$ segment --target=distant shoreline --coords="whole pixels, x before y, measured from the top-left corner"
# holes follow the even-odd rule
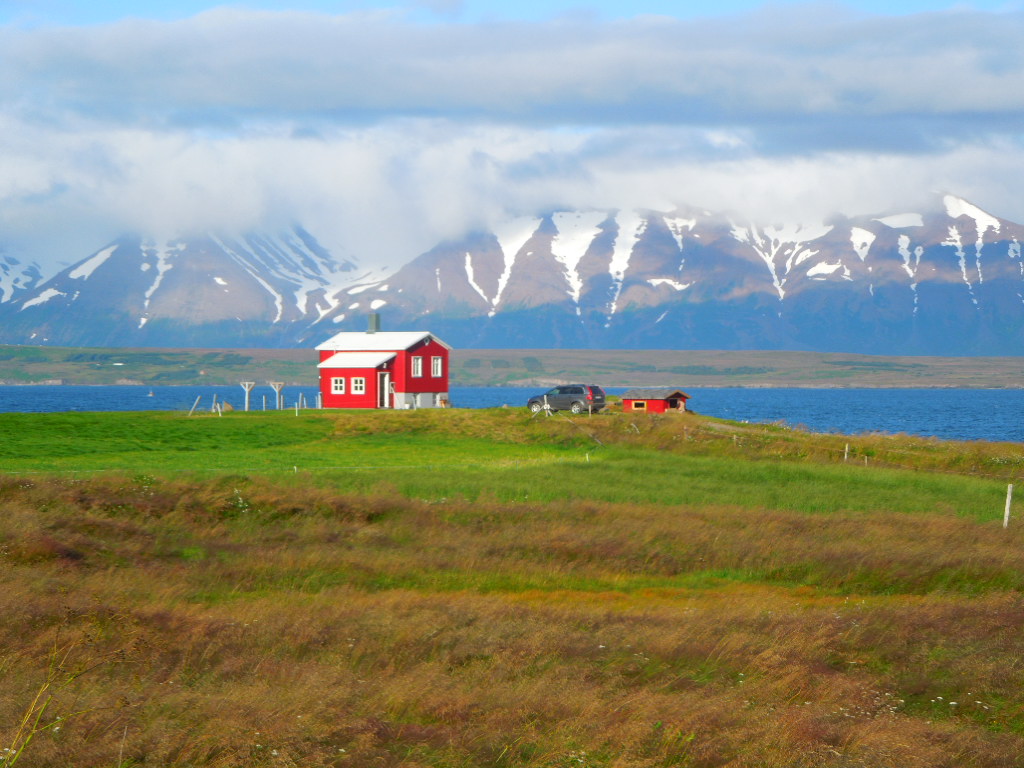
[[[670,386],[695,389],[713,387],[829,389],[858,388],[1024,389],[1024,357],[949,358],[929,356],[877,356],[861,354],[747,350],[743,351],[701,350],[457,349],[451,354],[451,386],[502,386],[544,388],[571,382],[597,383],[607,387]],[[0,386],[162,386],[236,385],[241,381],[284,381],[290,386],[317,386],[316,355],[312,349],[140,349],[0,346]]]

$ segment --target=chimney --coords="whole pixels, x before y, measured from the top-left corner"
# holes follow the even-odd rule
[[[368,315],[368,324],[367,333],[371,334],[380,331],[380,314],[373,312]]]

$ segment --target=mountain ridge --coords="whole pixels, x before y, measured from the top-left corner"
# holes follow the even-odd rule
[[[351,259],[336,259],[299,225],[276,235],[204,235],[160,242],[137,237],[121,238],[57,274],[0,300],[0,343],[142,346],[307,346],[341,330],[362,330],[368,312],[379,312],[389,328],[427,328],[456,346],[476,348],[783,349],[894,354],[1024,354],[1024,226],[991,215],[963,198],[947,194],[931,210],[848,217],[840,212],[822,222],[768,224],[736,215],[683,206],[673,210],[555,211],[536,216],[511,218],[492,228],[442,242],[388,274],[374,274]]]

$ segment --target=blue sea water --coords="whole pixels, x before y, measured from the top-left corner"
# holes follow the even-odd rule
[[[690,409],[708,415],[755,422],[781,422],[818,431],[854,434],[865,432],[904,433],[950,439],[1024,442],[1024,389],[817,389],[703,388],[690,390]],[[214,396],[241,410],[245,395],[240,386],[1,386],[0,391],[0,412],[21,412],[190,410],[199,398],[198,410],[210,410]],[[522,407],[530,396],[541,392],[539,388],[490,387],[452,387],[452,406],[469,408]],[[317,387],[285,387],[282,393],[287,408],[293,408],[301,396],[310,407],[316,405]],[[252,392],[249,406],[255,410],[274,407],[275,395],[271,388],[263,385]],[[608,388],[609,394],[621,394],[625,389]]]

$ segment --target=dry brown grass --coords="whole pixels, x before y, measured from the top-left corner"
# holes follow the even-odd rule
[[[822,517],[731,508],[681,508],[577,502],[561,504],[427,503],[393,497],[354,497],[249,478],[219,478],[203,482],[109,477],[86,480],[0,480],[0,747],[43,682],[56,636],[74,646],[77,665],[99,665],[63,689],[50,707],[54,716],[82,711],[59,728],[40,733],[21,762],[32,767],[137,765],[398,766],[1009,766],[1022,764],[1024,687],[1023,534],[949,517],[872,515]]]

